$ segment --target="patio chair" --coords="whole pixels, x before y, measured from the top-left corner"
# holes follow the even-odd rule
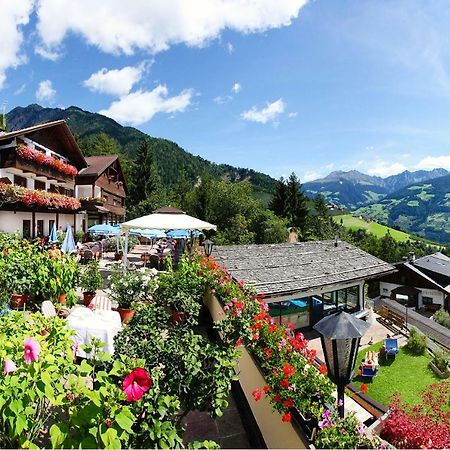
[[[384,343],[386,359],[391,355],[395,356],[398,352],[399,351],[398,346],[398,340],[395,338],[387,338],[389,339],[385,339],[385,345]]]
[[[108,297],[104,296],[99,296],[97,295],[92,301],[91,303],[93,303],[96,309],[101,310],[111,310],[112,308],[112,303],[110,299]]]
[[[47,300],[46,300],[42,302],[41,307],[41,311],[45,318],[48,318],[53,317],[57,315],[55,307],[51,301]]]
[[[372,378],[376,376],[377,374],[377,370],[376,370],[371,367],[362,365],[361,372],[361,376],[364,377]]]
[[[83,255],[81,261],[82,264],[86,264],[87,263],[93,259],[93,254],[91,250],[89,249],[85,249],[83,253]]]

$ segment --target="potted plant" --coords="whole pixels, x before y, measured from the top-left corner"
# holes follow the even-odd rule
[[[198,315],[201,305],[199,301],[187,292],[181,291],[174,291],[172,295],[167,299],[171,312],[171,320],[173,324],[177,324],[186,322],[191,315],[195,317]]]
[[[99,268],[99,264],[97,260],[92,260],[84,267],[81,273],[79,285],[83,289],[84,303],[85,306],[88,306],[96,295],[96,291],[102,287],[103,283],[103,278],[100,272]]]
[[[57,261],[60,265],[59,289],[58,296],[59,302],[63,305],[65,305],[67,301],[67,294],[75,288],[79,273],[79,267],[75,258],[70,255],[66,255],[62,259]]]
[[[122,323],[128,323],[134,315],[134,310],[133,306],[134,302],[141,300],[144,293],[143,272],[136,270],[132,271],[127,269],[121,264],[116,264],[112,266],[110,278],[109,279],[110,282],[109,293],[110,298],[117,303],[117,310],[121,317]]]

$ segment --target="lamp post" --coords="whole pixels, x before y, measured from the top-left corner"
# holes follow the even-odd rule
[[[203,241],[203,245],[205,253],[207,257],[210,257],[211,254],[213,249],[214,243],[210,240],[207,239]]]
[[[340,417],[344,418],[344,392],[345,386],[352,380],[360,340],[369,328],[369,324],[343,311],[341,311],[321,319],[313,328],[321,334],[321,342],[328,371],[329,377],[337,386],[338,412]]]

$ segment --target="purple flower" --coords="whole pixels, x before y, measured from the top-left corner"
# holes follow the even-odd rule
[[[37,362],[39,358],[39,354],[41,349],[40,344],[33,338],[29,337],[24,339],[24,355],[25,361],[28,365],[29,364],[33,361],[33,362]]]
[[[17,367],[13,361],[9,359],[6,359],[4,363],[4,369],[3,371],[4,375],[17,371]]]
[[[323,412],[322,417],[322,418],[327,419],[329,419],[331,416],[331,410],[327,409]]]
[[[358,433],[361,435],[359,436],[363,436],[365,433],[365,429],[364,425],[360,423],[358,427]]]
[[[338,406],[342,406],[344,403],[342,399],[339,399],[338,404],[337,402]]]

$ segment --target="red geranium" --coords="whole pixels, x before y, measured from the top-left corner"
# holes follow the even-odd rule
[[[290,365],[289,363],[285,363],[285,364],[283,367],[283,371],[286,377],[288,377],[294,375],[296,372],[295,368]]]
[[[256,388],[252,393],[252,395],[256,401],[259,401],[262,397],[262,392],[260,388]]]
[[[291,422],[291,414],[292,413],[289,412],[285,413],[282,417],[282,421],[285,422]]]
[[[134,402],[140,400],[144,394],[151,388],[153,382],[148,372],[143,368],[135,368],[132,372],[125,376],[122,382],[122,389],[126,396],[127,402]]]

